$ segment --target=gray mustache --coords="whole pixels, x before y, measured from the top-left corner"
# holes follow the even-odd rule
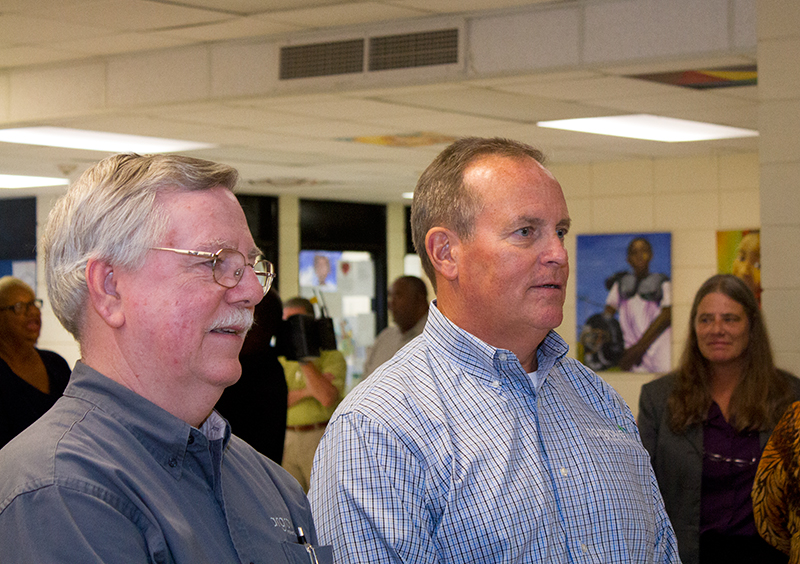
[[[219,319],[214,322],[210,330],[216,330],[224,328],[235,328],[245,334],[250,330],[254,322],[254,313],[248,309],[234,309]]]

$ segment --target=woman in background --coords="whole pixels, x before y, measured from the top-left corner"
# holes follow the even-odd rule
[[[59,355],[50,351],[35,348],[41,329],[41,300],[37,300],[32,289],[22,280],[9,276],[5,276],[0,279],[0,448],[7,443],[47,411],[63,393],[70,376],[70,369],[66,361]]]
[[[639,425],[642,441],[649,452],[666,508],[677,536],[679,553],[684,564],[715,562],[769,563],[786,561],[786,557],[759,537],[755,527],[750,494],[759,459],[772,430],[788,406],[800,397],[800,380],[774,366],[767,334],[755,296],[742,280],[732,275],[717,275],[706,281],[697,292],[691,311],[689,335],[679,369],[643,386],[640,398]]]

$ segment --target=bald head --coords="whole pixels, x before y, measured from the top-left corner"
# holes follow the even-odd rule
[[[394,281],[389,291],[388,305],[393,317],[394,321],[403,332],[410,330],[428,311],[427,288],[423,280],[415,276],[401,276]]]

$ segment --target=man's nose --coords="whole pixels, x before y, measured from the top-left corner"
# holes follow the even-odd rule
[[[235,287],[229,290],[234,292],[235,297],[234,301],[238,301],[242,300],[253,306],[259,303],[264,298],[264,289],[253,268],[247,265],[241,279]]]
[[[563,241],[560,237],[554,235],[548,242],[548,246],[544,253],[544,258],[546,262],[561,265],[566,265],[568,262],[568,254]]]

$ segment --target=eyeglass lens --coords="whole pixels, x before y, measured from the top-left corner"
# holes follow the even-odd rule
[[[213,271],[216,282],[225,287],[232,288],[238,284],[244,274],[247,265],[245,257],[238,251],[231,249],[223,249],[218,252]],[[259,258],[253,266],[255,272],[259,281],[264,289],[265,294],[269,289],[274,275],[274,270],[272,264],[264,259]]]
[[[30,311],[31,306],[37,309],[41,309],[43,302],[41,299],[36,299],[30,302],[18,302],[10,306],[5,307],[0,309],[4,309],[11,310],[17,315],[21,315]]]
[[[265,259],[259,259],[253,266],[256,276],[264,289],[264,293],[268,292],[275,276],[273,264]]]

